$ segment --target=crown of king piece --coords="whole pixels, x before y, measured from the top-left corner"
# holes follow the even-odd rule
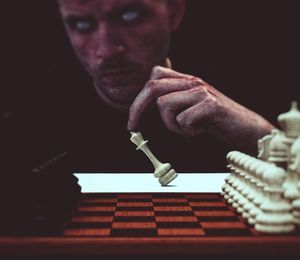
[[[144,140],[142,134],[139,132],[131,132],[131,136],[130,140],[137,146],[139,146],[143,141],[144,143]]]

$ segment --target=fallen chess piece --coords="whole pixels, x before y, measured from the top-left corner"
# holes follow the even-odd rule
[[[130,140],[137,146],[136,150],[142,150],[150,160],[155,168],[154,175],[157,178],[159,178],[159,182],[162,186],[166,186],[174,180],[178,175],[175,171],[176,170],[172,169],[170,164],[168,163],[161,163],[153,154],[150,150],[147,145],[148,140],[144,141],[142,134],[139,132],[131,132],[131,136]]]

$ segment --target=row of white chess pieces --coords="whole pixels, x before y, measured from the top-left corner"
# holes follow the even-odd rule
[[[230,204],[247,220],[250,225],[253,225],[256,230],[263,233],[269,233],[273,234],[293,232],[300,224],[300,183],[291,182],[286,170],[271,163],[267,162],[237,151],[233,151],[227,154],[228,168],[231,173],[225,180],[225,184],[222,188],[222,194],[225,200]]]

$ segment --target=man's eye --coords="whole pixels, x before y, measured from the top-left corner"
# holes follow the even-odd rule
[[[71,16],[66,19],[66,22],[69,28],[79,33],[87,33],[91,31],[92,31],[95,26],[95,22],[91,19],[89,18],[75,17]]]
[[[130,23],[131,22],[133,22],[139,19],[140,17],[140,12],[136,11],[126,11],[128,12],[124,12],[121,17],[122,17],[122,21]]]
[[[91,30],[92,28],[92,23],[89,21],[77,21],[74,25],[76,30],[80,32],[86,32]]]

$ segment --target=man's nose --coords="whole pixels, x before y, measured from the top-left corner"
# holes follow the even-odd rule
[[[110,26],[106,24],[101,24],[97,32],[97,43],[96,54],[98,58],[103,59],[108,59],[113,57],[116,56],[122,55],[126,50],[126,46],[122,43],[120,35]]]

